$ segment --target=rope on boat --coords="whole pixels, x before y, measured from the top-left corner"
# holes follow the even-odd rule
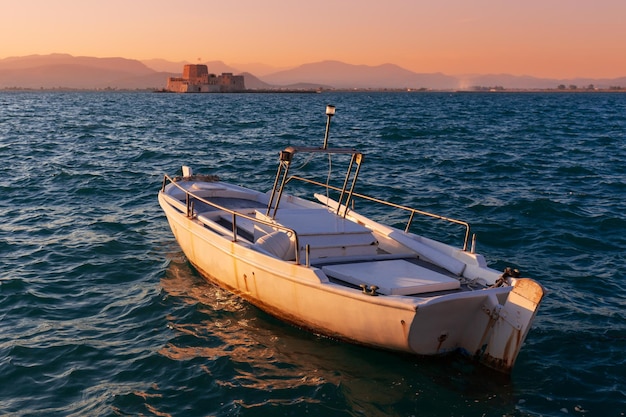
[[[328,173],[326,183],[326,197],[329,198],[329,188],[330,180],[332,176],[332,154],[328,153]],[[297,169],[302,169],[307,166],[315,155],[316,154],[310,154]]]
[[[469,279],[465,277],[460,277],[459,280],[461,284],[467,286],[467,288],[473,291],[474,290],[479,288],[483,288],[485,287],[484,283],[484,279],[480,277],[477,277],[473,279]]]
[[[315,155],[314,153],[311,153],[302,163],[297,169],[300,170],[307,166],[311,160],[312,160]]]
[[[329,190],[330,181],[332,173],[332,155],[330,154],[328,154],[328,164],[329,168],[328,173],[326,184],[326,195],[328,201],[330,199]]]
[[[490,288],[502,287],[502,286],[506,285],[510,285],[510,280],[508,279],[512,277],[514,278],[518,278],[522,275],[518,269],[514,269],[510,267],[506,267],[501,275]]]

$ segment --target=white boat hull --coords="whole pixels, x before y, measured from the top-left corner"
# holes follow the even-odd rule
[[[204,277],[240,296],[271,315],[315,333],[367,346],[421,355],[439,355],[459,350],[493,368],[506,373],[510,372],[531,324],[543,293],[538,283],[528,279],[518,279],[515,286],[505,286],[469,291],[447,291],[438,296],[431,293],[412,295],[369,295],[366,291],[331,280],[322,267],[280,259],[255,249],[250,243],[211,230],[195,216],[187,216],[167,193],[170,185],[159,192],[159,202],[165,213],[172,231],[188,260]],[[486,282],[498,274],[481,264],[481,256],[460,254],[469,278],[474,280],[483,269]],[[259,197],[251,193],[251,199]]]

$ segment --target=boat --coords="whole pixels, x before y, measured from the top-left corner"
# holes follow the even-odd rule
[[[374,348],[425,356],[460,352],[477,362],[505,374],[510,374],[544,295],[544,289],[536,280],[522,277],[517,269],[507,268],[501,272],[489,267],[484,256],[475,252],[476,240],[467,222],[389,202],[357,192],[358,177],[363,165],[363,153],[351,148],[328,147],[329,126],[336,109],[330,104],[326,109],[327,119],[323,145],[319,147],[288,146],[279,153],[277,170],[271,190],[263,192],[222,181],[215,175],[194,174],[192,167],[182,166],[182,175],[172,176],[165,174],[158,198],[173,234],[189,262],[206,279],[234,293],[260,309],[286,322],[319,335]],[[324,182],[302,174],[293,162],[304,156],[306,162],[317,157],[342,161],[347,168],[336,178]],[[453,245],[412,231],[417,218],[459,227],[459,245]],[[385,224],[361,213],[360,206],[376,205],[375,213],[393,211],[403,213],[404,228]],[[311,189],[310,194],[291,192],[292,187]]]

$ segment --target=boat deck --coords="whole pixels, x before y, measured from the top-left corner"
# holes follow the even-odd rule
[[[332,282],[354,288],[361,288],[364,283],[368,286],[375,285],[379,288],[378,293],[386,295],[417,295],[430,297],[464,291],[473,291],[486,287],[476,282],[471,282],[448,271],[416,256],[396,256],[386,253],[381,253],[379,260],[366,261],[360,260],[347,261],[337,260],[328,263],[318,262],[311,265],[321,268],[325,272]],[[412,266],[398,264],[398,262],[408,263]],[[370,278],[369,282],[365,282],[366,277]],[[388,269],[381,273],[383,267]],[[390,263],[395,261],[395,265]]]
[[[358,236],[355,246],[360,248],[358,252],[348,253],[344,256],[327,256],[313,257],[310,266],[321,268],[333,283],[357,289],[376,287],[375,293],[385,295],[411,295],[428,297],[462,291],[471,291],[485,287],[479,284],[469,282],[443,268],[421,259],[417,254],[410,254],[406,252],[392,253],[375,246],[376,236],[371,230],[342,218],[337,222],[337,217],[323,208],[318,209],[283,209],[283,215],[276,216],[278,221],[282,218],[296,231],[303,241],[321,242],[325,235],[329,241],[339,239],[345,253],[346,240]],[[200,201],[194,201],[194,211],[204,226],[223,235],[232,234],[233,226],[233,214]],[[212,197],[207,200],[223,208],[252,217],[263,217],[267,206],[259,201],[235,197]],[[259,229],[263,233],[271,232],[255,226],[255,222],[240,216],[236,216],[237,239],[253,244],[259,236]],[[311,218],[303,223],[298,211],[310,215],[318,215],[320,219]],[[373,242],[362,240],[367,239],[366,234],[373,238]],[[185,204],[184,199],[179,199],[181,204]]]

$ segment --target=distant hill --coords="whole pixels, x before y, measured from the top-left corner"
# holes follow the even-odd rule
[[[244,82],[247,89],[264,90],[271,89],[275,87],[261,80],[255,76],[249,73],[243,73],[244,77]]]
[[[264,81],[277,85],[286,85],[298,83],[320,84],[327,85],[342,89],[384,88],[395,89],[411,88],[416,89],[422,88],[435,89],[454,89],[459,87],[457,78],[438,73],[432,74],[420,74],[412,72],[392,64],[386,64],[377,66],[355,65],[348,64],[337,61],[324,61],[316,63],[305,64],[293,69],[282,71],[262,77]]]
[[[190,64],[190,62],[184,61],[173,62],[162,59],[152,59],[148,60],[142,60],[141,62],[149,68],[155,71],[160,72],[165,72],[176,73],[181,74],[183,68],[185,64]]]
[[[451,76],[440,73],[416,73],[392,64],[373,66],[348,64],[337,61],[324,61],[302,65],[292,69],[279,71],[260,77],[248,72],[243,73],[247,89],[265,90],[280,89],[418,89],[440,90],[473,89],[473,87],[515,89],[555,89],[560,86],[586,88],[590,86],[597,88],[626,87],[626,77],[611,79],[592,79],[586,78],[564,79],[548,79],[529,76],[517,76],[506,74]],[[85,89],[161,89],[166,86],[168,77],[181,75],[185,62],[171,62],[159,59],[143,61],[114,57],[110,58],[77,57],[66,54],[49,54],[0,59],[0,89],[13,88],[49,89],[60,88]],[[207,61],[209,73],[220,74],[226,72],[241,74],[239,70],[220,61]],[[268,67],[254,64],[267,71]]]
[[[112,88],[124,88],[139,89],[163,87],[167,81],[168,74],[154,71],[139,61],[121,58],[110,58],[76,57],[65,54],[54,54],[50,55],[35,55],[23,57],[16,57],[0,60],[0,88],[29,88],[40,89],[62,88],[83,89]]]
[[[270,74],[281,71],[291,68],[292,67],[277,67],[264,64],[260,63],[231,63],[231,65],[239,70],[239,72],[245,72],[249,73],[254,74],[258,77],[263,77]]]
[[[48,66],[73,65],[89,66],[114,71],[118,71],[137,75],[149,73],[153,71],[139,61],[135,60],[116,57],[106,58],[100,58],[81,56],[74,56],[67,54],[50,54],[48,55],[33,55],[21,57],[11,57],[0,60],[0,69],[18,69]]]

